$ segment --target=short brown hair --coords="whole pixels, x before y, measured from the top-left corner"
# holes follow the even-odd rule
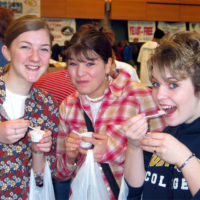
[[[49,34],[50,43],[52,43],[53,37],[48,26],[46,22],[40,18],[34,15],[25,15],[15,20],[11,23],[6,31],[5,36],[4,42],[5,40],[5,45],[9,48],[13,40],[19,36],[21,34],[28,31],[33,31],[41,29],[46,29]]]
[[[67,50],[66,56],[67,60],[71,58],[72,54],[74,54],[80,59],[82,59],[82,55],[83,56],[88,59],[90,59],[91,53],[93,51],[101,57],[105,63],[107,63],[109,58],[112,57],[112,46],[110,36],[106,29],[103,27],[99,27],[91,24],[89,25],[84,25],[80,28],[78,32],[75,33],[70,41],[70,45],[68,49]]]
[[[198,93],[200,92],[200,34],[193,32],[185,31],[183,32],[179,32],[172,35],[167,38],[165,38],[155,50],[154,54],[151,57],[148,63],[148,66],[150,74],[151,79],[153,67],[157,67],[160,71],[161,75],[164,79],[166,78],[165,73],[165,69],[168,69],[173,76],[179,80],[182,80],[187,78],[191,78],[195,89],[195,92]]]

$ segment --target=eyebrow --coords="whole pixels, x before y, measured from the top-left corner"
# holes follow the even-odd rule
[[[94,58],[83,58],[85,59],[79,58],[74,59],[76,58],[70,58],[67,60],[71,61],[69,60],[73,61],[86,62],[95,61],[99,59],[96,57]]]
[[[20,41],[20,43],[26,43],[32,45],[32,43],[27,41]],[[51,46],[50,42],[49,44],[43,44],[40,46],[47,46],[51,47]]]
[[[164,80],[168,82],[173,81],[174,81],[178,82],[179,80],[177,78],[173,77],[163,77],[161,76]],[[151,78],[152,76],[151,81],[153,79],[157,80],[152,74]]]

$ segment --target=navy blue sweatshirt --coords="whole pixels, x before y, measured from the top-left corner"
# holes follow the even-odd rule
[[[129,191],[128,200],[136,200],[141,199],[141,194],[143,200],[181,200],[200,199],[200,189],[197,193],[193,198],[191,194],[186,181],[182,174],[175,165],[171,165],[160,159],[157,155],[153,154],[151,159],[149,163],[144,165],[148,166],[144,184],[141,188],[133,188],[129,186]],[[178,126],[174,127],[169,126],[163,131],[172,135],[189,148],[195,154],[198,159],[200,158],[200,118],[199,118],[189,124],[182,124]],[[146,161],[149,159],[145,159]]]

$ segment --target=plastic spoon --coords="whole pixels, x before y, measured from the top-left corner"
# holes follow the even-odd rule
[[[149,119],[156,118],[164,115],[167,113],[163,110],[159,110],[157,114],[151,115],[147,115],[146,118]]]

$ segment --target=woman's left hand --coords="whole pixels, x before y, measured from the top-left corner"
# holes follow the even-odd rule
[[[50,152],[52,144],[52,138],[51,134],[52,134],[50,130],[45,130],[45,134],[44,134],[42,139],[37,143],[32,143],[32,149],[37,152],[38,151],[45,153],[46,152]]]
[[[141,148],[146,151],[154,153],[160,157],[160,158],[169,163],[177,165],[179,167],[191,154],[190,150],[182,143],[176,139],[176,138],[169,134],[165,133],[150,132],[152,133],[148,133],[141,141]]]
[[[94,154],[94,158],[95,162],[99,162],[101,161],[103,157],[106,152],[107,148],[108,136],[105,134],[101,134],[93,133],[92,138],[83,138],[85,137],[81,138],[85,141],[92,143],[94,145],[93,152]],[[88,153],[87,152],[87,150],[81,149],[80,148],[80,152],[84,154]]]

